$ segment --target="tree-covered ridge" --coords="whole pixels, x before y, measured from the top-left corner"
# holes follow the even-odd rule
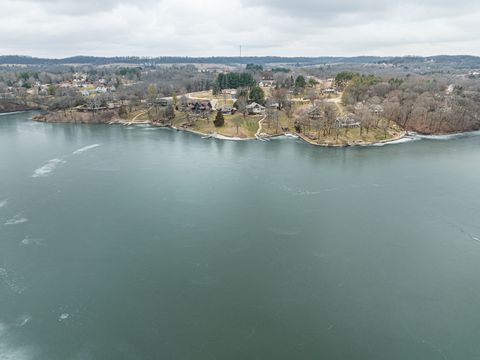
[[[410,56],[402,57],[389,57],[369,56],[347,57],[331,57],[327,56],[317,57],[290,57],[268,56],[226,57],[189,57],[173,56],[145,57],[129,56],[107,57],[85,56],[76,56],[59,59],[51,58],[40,58],[28,56],[12,55],[4,55],[0,57],[0,65],[12,64],[25,65],[54,65],[77,64],[107,65],[110,64],[133,64],[137,65],[152,64],[242,64],[255,64],[259,65],[266,64],[281,64],[283,63],[305,65],[324,64],[369,64],[382,63],[399,65],[431,62],[447,64],[455,64],[461,67],[480,66],[480,57],[464,55],[451,56],[443,55],[427,57],[414,57]]]

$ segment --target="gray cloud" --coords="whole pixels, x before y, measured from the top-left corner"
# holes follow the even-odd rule
[[[2,0],[2,11],[0,15],[0,53],[60,57],[80,54],[93,55],[138,55],[143,56],[176,55],[206,56],[219,55],[237,55],[238,44],[243,44],[245,55],[304,55],[308,56],[327,55],[361,55],[365,54],[388,55],[456,53],[480,54],[480,31],[476,26],[480,8],[478,1],[425,0],[421,2],[414,0],[395,1],[375,0],[298,0],[293,2],[284,0],[205,0],[83,0]]]
[[[448,0],[422,0],[421,2],[417,0],[398,0],[394,1],[382,0],[337,0],[333,1],[325,0],[298,0],[294,1],[276,0],[241,0],[245,6],[256,7],[263,7],[275,11],[279,11],[285,15],[299,15],[309,17],[319,17],[321,18],[331,16],[338,17],[343,15],[362,14],[372,14],[376,16],[380,13],[387,14],[407,8],[414,8],[421,11],[423,16],[428,17],[436,14],[456,12],[467,13],[470,11],[472,6],[478,8],[478,2],[471,0],[463,0],[460,7],[458,1]]]
[[[35,0],[35,4],[38,5],[46,11],[53,14],[76,15],[94,14],[95,13],[105,11],[110,11],[122,5],[132,5],[141,8],[145,8],[152,5],[152,3],[157,3],[162,1],[155,0],[131,1],[127,0]],[[18,0],[21,2],[25,3],[26,6],[33,1],[30,0]]]

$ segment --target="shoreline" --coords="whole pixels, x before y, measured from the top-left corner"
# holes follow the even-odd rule
[[[256,137],[250,137],[242,138],[229,136],[216,133],[211,134],[203,133],[199,131],[187,128],[181,128],[170,125],[157,124],[149,121],[135,122],[120,120],[116,120],[108,123],[108,125],[118,124],[126,126],[133,125],[145,125],[147,124],[153,126],[167,128],[178,131],[188,132],[204,138],[212,138],[220,140],[233,141],[269,141],[269,139],[280,137],[289,137],[299,139],[310,145],[325,147],[335,147],[339,148],[354,147],[371,146],[377,144],[385,144],[400,140],[406,137],[408,133],[407,131],[403,131],[398,135],[394,137],[374,142],[370,142],[360,141],[352,143],[342,144],[336,144],[316,143],[310,140],[301,134],[295,133],[284,133],[272,135],[267,135],[259,136],[257,131]]]
[[[95,124],[131,126],[129,125],[146,125],[191,133],[205,139],[210,138],[227,141],[268,141],[273,138],[284,137],[296,138],[309,145],[324,147],[338,148],[357,147],[379,146],[386,145],[390,143],[395,143],[404,139],[435,139],[436,137],[440,139],[457,136],[466,135],[480,131],[475,130],[464,132],[456,132],[444,134],[424,134],[412,131],[403,130],[397,135],[390,138],[377,141],[370,141],[356,140],[343,144],[318,143],[306,137],[305,135],[296,133],[284,133],[272,135],[262,134],[262,136],[248,137],[243,138],[232,136],[223,135],[215,132],[213,134],[205,133],[189,128],[177,127],[173,125],[156,123],[149,121],[129,121],[118,118],[107,122],[99,122]],[[32,121],[50,123],[72,123],[68,121],[62,122],[55,121],[51,122],[33,118]],[[26,112],[30,110],[25,111],[2,113],[1,115],[5,115]],[[87,122],[77,122],[77,124],[90,124]]]
[[[402,131],[400,134],[394,137],[382,140],[369,142],[360,140],[353,142],[349,142],[346,144],[334,144],[318,143],[313,141],[309,139],[304,135],[295,133],[296,136],[307,144],[316,146],[325,147],[334,147],[338,148],[353,147],[360,147],[376,145],[381,144],[386,144],[400,140],[406,137],[408,133],[407,131]]]

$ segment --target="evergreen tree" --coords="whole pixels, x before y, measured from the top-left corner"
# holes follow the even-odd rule
[[[231,88],[246,87],[251,87],[256,84],[255,80],[251,73],[245,72],[241,73],[231,72],[233,73],[224,74],[222,73],[217,76],[215,83],[216,83],[216,87],[220,90]]]
[[[217,127],[222,127],[224,125],[225,121],[223,114],[222,115],[221,111],[217,111],[217,113],[214,121],[214,125]]]
[[[258,86],[254,86],[251,90],[249,94],[249,99],[253,102],[260,103],[258,104],[264,105],[265,99],[265,95],[263,90]]]
[[[295,87],[298,88],[305,88],[306,84],[306,80],[305,80],[304,76],[300,75],[295,79]]]

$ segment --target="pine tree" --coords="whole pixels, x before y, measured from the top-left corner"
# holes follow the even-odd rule
[[[250,100],[259,104],[263,105],[265,100],[265,95],[263,90],[258,86],[254,86],[251,90],[249,94],[249,98]]]
[[[223,114],[222,115],[221,111],[217,111],[217,113],[214,121],[214,125],[217,127],[222,127],[224,125],[225,121]]]
[[[300,75],[296,78],[295,83],[295,87],[298,88],[305,88],[306,84],[306,80],[305,80],[304,76]]]

